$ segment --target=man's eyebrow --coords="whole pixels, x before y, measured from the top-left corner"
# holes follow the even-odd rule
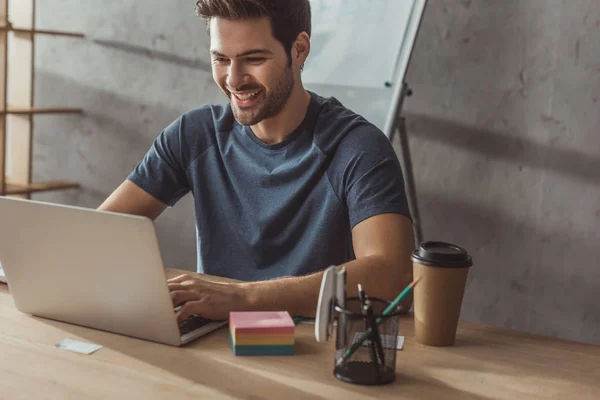
[[[273,52],[267,49],[263,49],[257,48],[258,49],[253,49],[245,51],[236,55],[236,58],[238,58],[250,55],[259,54],[266,54],[273,55]],[[222,57],[226,57],[227,59],[227,56],[215,50],[211,50],[210,52],[213,56]]]

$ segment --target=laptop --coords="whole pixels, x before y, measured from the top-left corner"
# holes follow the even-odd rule
[[[175,346],[182,345],[226,325],[228,321],[214,321],[195,316],[178,325],[167,283],[154,225],[149,218],[21,199],[0,197],[0,261],[17,309],[28,314]]]

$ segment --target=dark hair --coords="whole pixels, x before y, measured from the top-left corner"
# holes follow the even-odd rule
[[[282,43],[291,64],[291,53],[292,45],[301,32],[306,32],[310,38],[311,30],[311,13],[309,0],[196,0],[196,14],[206,20],[208,30],[210,26],[210,18],[219,17],[230,19],[239,19],[261,17],[267,17],[271,20],[272,33],[275,39]]]

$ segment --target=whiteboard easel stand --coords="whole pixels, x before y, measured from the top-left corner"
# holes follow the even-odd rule
[[[404,100],[404,98],[412,95],[412,91],[405,82],[402,82],[402,89],[396,94],[395,99],[396,105],[393,112],[395,116],[392,120],[391,126],[389,130],[389,141],[393,142],[394,133],[398,130],[401,150],[401,160],[407,198],[412,220],[416,247],[423,239],[422,233],[413,172],[407,131],[405,118],[401,116],[401,112]]]

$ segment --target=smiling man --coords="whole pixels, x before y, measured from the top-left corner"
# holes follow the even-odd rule
[[[238,279],[245,282],[233,284],[214,284],[185,275],[169,280],[169,288],[180,319],[196,314],[215,319],[226,319],[230,311],[253,310],[287,310],[293,315],[314,316],[323,269],[331,265],[345,265],[350,294],[359,282],[371,297],[394,298],[412,279],[411,253],[414,239],[399,162],[388,139],[373,125],[332,98],[325,98],[304,89],[300,73],[310,51],[310,6],[308,0],[199,0],[196,11],[207,22],[213,78],[228,99],[227,104],[209,105],[184,113],[159,135],[146,155],[129,176],[102,205],[99,209],[147,216],[154,219],[189,192],[194,196],[197,228],[198,272]]]

